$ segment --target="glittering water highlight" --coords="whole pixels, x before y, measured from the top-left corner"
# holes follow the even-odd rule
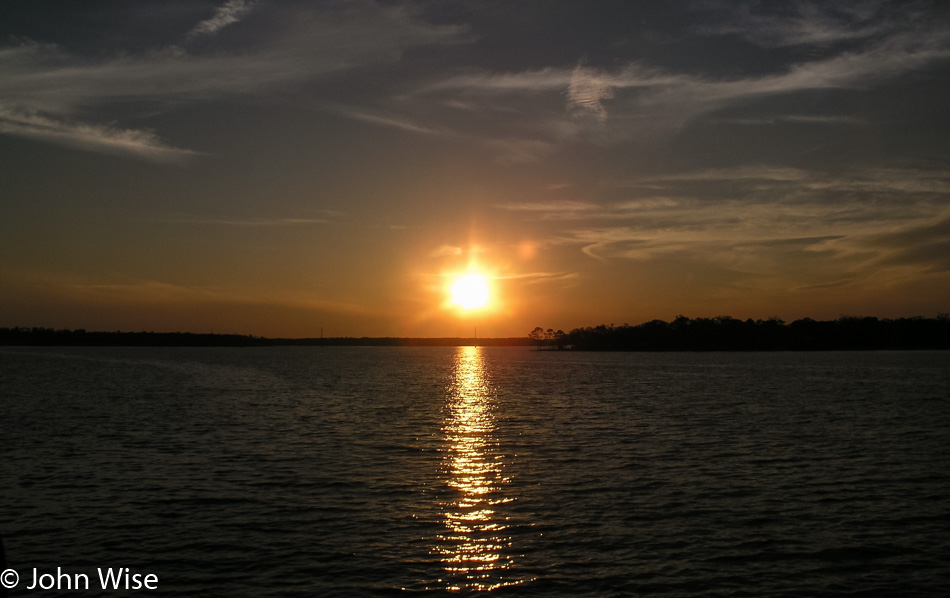
[[[495,394],[486,372],[482,354],[474,347],[462,347],[456,355],[453,382],[449,389],[444,428],[444,460],[443,471],[446,483],[454,492],[450,500],[442,505],[445,531],[439,534],[433,550],[441,556],[445,571],[444,588],[452,590],[491,590],[520,583],[512,574],[515,559],[507,518],[496,510],[499,506],[517,499],[511,494],[504,468],[505,457],[493,435],[495,428]]]

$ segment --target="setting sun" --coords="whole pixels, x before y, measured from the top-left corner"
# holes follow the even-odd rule
[[[488,305],[490,298],[490,292],[488,283],[486,277],[476,274],[466,274],[455,279],[451,284],[449,289],[450,303],[455,306],[464,310],[472,310],[484,308]]]

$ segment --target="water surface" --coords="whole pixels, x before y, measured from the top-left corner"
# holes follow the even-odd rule
[[[121,566],[159,575],[159,593],[179,596],[333,596],[490,591],[514,595],[609,596],[945,596],[950,590],[950,354],[938,352],[660,354],[535,352],[524,348],[89,348],[0,348],[0,455],[4,474],[0,520],[9,565],[25,576],[33,568],[82,572]],[[15,595],[56,595],[19,588]],[[114,595],[94,588],[81,595]]]

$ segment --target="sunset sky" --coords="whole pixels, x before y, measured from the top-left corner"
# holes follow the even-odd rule
[[[899,317],[950,312],[950,5],[943,2],[522,1],[456,0],[380,1],[85,1],[3,0],[0,17],[0,326],[240,333],[284,337],[327,336],[467,336],[523,336],[536,326],[556,328],[713,316],[835,319],[843,314]],[[463,311],[449,293],[456,276],[473,271],[485,276],[491,296],[485,308]]]

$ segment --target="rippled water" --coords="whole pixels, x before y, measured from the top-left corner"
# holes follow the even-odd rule
[[[376,595],[484,591],[518,595],[579,596],[946,596],[950,589],[950,352],[679,354],[537,352],[519,348],[284,348],[222,349],[90,348],[0,348],[0,472],[0,520],[8,566],[20,572],[21,583],[12,595],[63,595],[61,591],[26,590],[33,570],[90,574],[94,587],[75,595],[112,595],[96,585],[95,567],[122,567],[159,577],[159,594],[243,597]]]

